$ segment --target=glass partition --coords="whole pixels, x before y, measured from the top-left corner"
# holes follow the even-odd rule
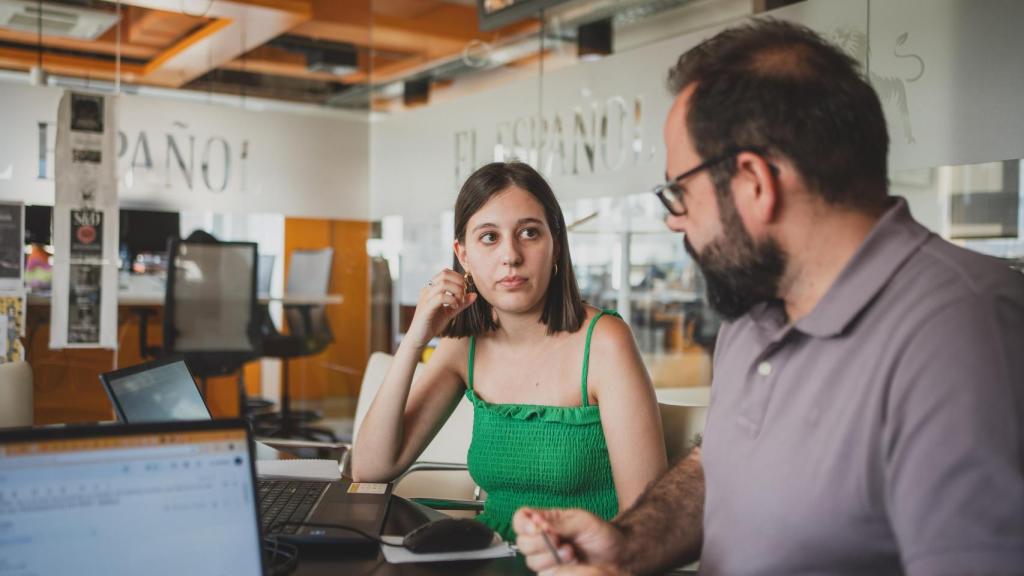
[[[468,39],[441,81],[434,83],[427,106],[389,106],[372,126],[371,212],[392,221],[388,260],[395,287],[393,342],[398,343],[422,286],[441,267],[451,265],[451,210],[459,186],[474,169],[493,160],[520,159],[539,169],[554,187],[570,224],[570,244],[581,289],[590,304],[617,309],[630,324],[656,387],[706,386],[711,382],[711,356],[721,320],[706,306],[702,276],[682,246],[682,238],[664,228],[662,206],[646,190],[663,179],[662,123],[672,98],[664,89],[665,74],[679,54],[724,26],[750,16],[765,6],[782,6],[771,15],[807,24],[838,44],[860,62],[882,101],[892,141],[890,158],[892,194],[906,197],[916,218],[941,236],[971,249],[1002,258],[1017,268],[1024,254],[1021,195],[1024,118],[1017,110],[1024,77],[1012,74],[1024,44],[1010,23],[1024,18],[1024,7],[1003,3],[998,10],[979,11],[965,0],[808,0],[804,2],[664,2],[650,1],[604,2],[598,0],[563,3],[525,22],[519,36]],[[610,27],[611,47],[584,43]],[[498,60],[514,46],[520,51],[514,64]],[[398,90],[382,80],[374,86],[379,91]]]

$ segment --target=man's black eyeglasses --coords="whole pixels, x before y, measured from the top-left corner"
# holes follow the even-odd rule
[[[763,153],[758,149],[752,148],[740,148],[731,150],[722,155],[714,157],[683,173],[655,187],[652,191],[659,199],[670,213],[677,216],[685,215],[687,211],[684,199],[685,190],[680,183],[684,180],[700,172],[732,158],[743,152]],[[773,174],[775,171],[774,165],[772,166]]]

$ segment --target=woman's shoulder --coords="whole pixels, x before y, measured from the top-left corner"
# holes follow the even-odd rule
[[[459,374],[464,379],[469,355],[469,349],[470,337],[460,337],[458,338],[440,338],[439,342],[429,360],[431,363],[438,362],[447,370]]]
[[[607,345],[618,346],[625,342],[632,342],[633,334],[627,323],[613,310],[605,310],[586,304],[586,316],[583,329],[588,330],[593,322],[593,330],[591,336],[591,347]],[[593,320],[601,315],[595,324]]]

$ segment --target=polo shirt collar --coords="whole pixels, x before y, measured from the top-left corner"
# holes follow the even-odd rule
[[[906,200],[900,197],[894,197],[895,203],[883,215],[844,268],[833,284],[811,312],[796,323],[795,328],[814,337],[829,337],[841,334],[845,329],[874,298],[890,280],[902,265],[932,234],[912,218]]]

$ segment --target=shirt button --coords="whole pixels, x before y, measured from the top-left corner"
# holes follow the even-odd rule
[[[757,370],[760,375],[766,377],[770,375],[772,371],[772,365],[766,361],[762,361],[758,366]]]

